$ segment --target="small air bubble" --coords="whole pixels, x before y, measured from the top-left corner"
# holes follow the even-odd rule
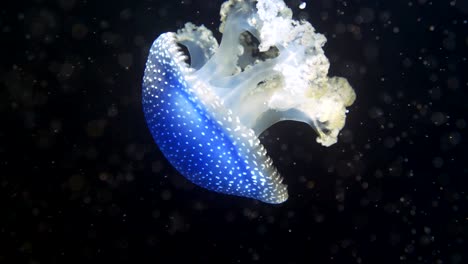
[[[435,157],[432,162],[433,162],[433,166],[436,168],[441,168],[443,166],[444,162],[444,160],[440,157]]]

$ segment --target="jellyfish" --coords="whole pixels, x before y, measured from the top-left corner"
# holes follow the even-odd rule
[[[304,122],[312,127],[317,133],[317,142],[327,147],[337,142],[339,131],[344,127],[347,108],[355,101],[355,92],[345,78],[328,76],[329,62],[322,48],[326,41],[324,35],[317,33],[309,22],[293,20],[292,12],[282,0],[230,0],[222,4],[220,12],[221,22],[219,29],[223,36],[219,44],[209,29],[188,22],[182,30],[161,34],[151,46],[143,77],[142,104],[147,125],[158,147],[179,173],[198,186],[220,193],[251,198],[267,203],[277,204],[288,200],[287,187],[258,138],[260,134],[275,123],[285,120]]]

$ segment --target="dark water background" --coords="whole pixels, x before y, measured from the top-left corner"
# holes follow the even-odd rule
[[[328,148],[316,144],[314,130],[302,124],[290,122],[277,124],[265,132],[261,139],[289,187],[290,200],[280,205],[269,205],[247,199],[216,194],[192,185],[169,165],[153,142],[141,110],[141,79],[149,46],[160,33],[177,30],[189,21],[217,30],[220,1],[149,1],[36,0],[32,1],[10,1],[0,11],[0,263],[184,263],[373,263],[468,263],[468,192],[467,115],[468,1],[310,0],[303,11],[298,8],[300,1],[286,1],[298,18],[305,18],[329,39],[324,49],[331,62],[330,74],[347,77],[358,94],[338,143]]]

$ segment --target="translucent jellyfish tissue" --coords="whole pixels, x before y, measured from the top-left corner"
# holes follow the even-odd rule
[[[155,40],[150,50],[144,74],[142,100],[146,121],[155,141],[164,155],[181,174],[197,185],[216,192],[252,198],[268,203],[281,203],[288,199],[287,187],[258,139],[258,135],[275,123],[285,120],[293,120],[307,123],[318,133],[317,142],[325,146],[334,144],[340,131],[344,125],[348,106],[355,100],[355,93],[346,79],[338,77],[328,77],[329,62],[322,48],[326,41],[324,35],[317,33],[309,22],[293,20],[292,12],[282,0],[231,0],[222,4],[220,12],[221,18],[220,30],[223,34],[220,45],[206,26],[196,26],[190,23],[176,33],[164,33]],[[189,53],[188,58],[180,47],[185,46]]]

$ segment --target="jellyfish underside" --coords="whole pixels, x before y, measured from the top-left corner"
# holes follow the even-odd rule
[[[311,126],[320,135],[316,140],[326,146],[335,143],[338,132],[344,125],[346,109],[354,100],[354,92],[346,80],[338,77],[329,78],[326,76],[329,65],[321,47],[325,41],[323,35],[314,32],[312,27],[307,23],[305,27],[298,22],[292,28],[302,30],[300,26],[313,32],[300,32],[286,40],[277,41],[272,45],[261,45],[265,40],[266,22],[259,18],[254,6],[247,5],[231,9],[220,28],[223,34],[220,45],[205,26],[197,27],[190,23],[186,24],[185,28],[177,32],[177,43],[186,47],[189,53],[193,77],[204,82],[220,99],[225,107],[233,112],[240,120],[243,125],[253,130],[257,136],[275,123],[286,120],[303,122]],[[298,78],[299,72],[293,72],[302,65],[309,64],[318,62],[322,70],[312,73],[310,77]],[[306,34],[313,34],[319,43],[303,45]],[[290,19],[284,23],[292,23]],[[301,87],[307,85],[307,90]]]
[[[201,47],[198,43],[189,40],[181,41],[180,44],[186,46],[189,52],[190,60],[190,66],[198,71],[195,73],[199,78],[207,81],[211,85],[212,89],[221,99],[224,105],[238,116],[244,125],[253,129],[258,136],[265,130],[272,125],[280,121],[289,120],[304,122],[314,127],[312,120],[304,114],[297,110],[292,109],[283,111],[270,110],[264,99],[268,98],[272,91],[267,89],[262,89],[262,85],[270,79],[280,78],[280,75],[273,69],[277,60],[281,60],[281,56],[274,58],[271,54],[266,55],[266,60],[259,60],[254,56],[253,52],[258,53],[258,47],[252,46],[246,46],[256,44],[252,37],[256,37],[256,31],[251,27],[245,24],[236,24],[232,22],[234,19],[229,19],[227,25],[227,29],[224,33],[220,46],[214,55],[210,58],[205,57],[206,47]],[[239,45],[242,45],[243,52],[239,57]],[[243,43],[239,42],[242,38]]]

